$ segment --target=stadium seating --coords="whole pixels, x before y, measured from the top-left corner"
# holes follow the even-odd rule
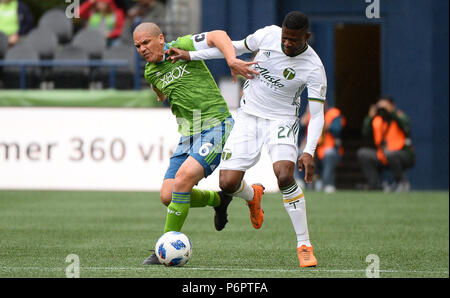
[[[52,69],[52,81],[54,82],[55,88],[67,89],[70,88],[88,88],[89,68],[85,65],[89,60],[89,56],[87,52],[83,49],[78,47],[71,44],[67,44],[55,52],[55,60],[59,60],[70,61],[76,63],[85,64],[80,66],[62,66],[54,66]]]
[[[115,80],[114,84],[117,89],[133,89],[133,83],[135,67],[135,54],[136,50],[131,46],[121,45],[116,47],[106,49],[103,54],[103,60],[113,60],[126,59],[128,62],[126,66],[120,67],[115,68]],[[103,86],[110,86],[111,83],[110,70],[108,67],[101,67],[100,70],[101,81]]]
[[[63,9],[51,9],[43,14],[38,22],[38,26],[21,38],[19,44],[12,48],[8,48],[8,37],[0,32],[0,88],[39,88],[43,89],[64,88],[89,88],[93,89],[106,88],[128,89],[139,88],[142,78],[139,76],[139,85],[134,84],[137,52],[132,45],[120,45],[109,48],[105,36],[101,31],[90,28],[83,28],[74,33],[73,21],[66,17]],[[125,61],[129,64],[123,65]],[[144,61],[139,58],[140,62]]]
[[[21,72],[24,71],[26,75],[26,86],[29,88],[36,88],[38,85],[38,79],[40,75],[39,69],[35,67],[31,67],[23,68],[19,65],[15,66],[5,66],[3,69],[3,75],[4,87],[8,89],[17,89],[21,87]],[[39,56],[37,51],[27,43],[21,42],[9,49],[6,53],[4,60],[6,61],[37,62],[39,61]]]
[[[0,88],[5,87],[5,80],[9,89],[15,86],[19,88],[34,88],[38,78],[38,87],[44,89],[60,88],[58,86],[73,86],[75,78],[83,74],[83,81],[76,84],[79,88],[92,87],[93,84],[83,82],[90,79],[99,84],[94,84],[95,88],[105,88],[114,87],[120,89],[139,89],[143,86],[149,87],[143,76],[143,69],[146,62],[136,53],[131,40],[121,45],[108,48],[106,38],[101,32],[86,28],[78,29],[77,22],[66,16],[65,9],[60,7],[47,10],[38,20],[35,28],[25,36],[21,36],[22,42],[28,43],[37,51],[38,61],[27,64],[19,61],[25,58],[18,55],[14,61],[18,62],[15,68],[11,67],[12,60],[6,61],[5,56],[8,51],[8,37],[0,32]],[[187,16],[186,11],[188,9],[187,0],[181,1],[166,1],[166,19],[167,24],[163,24],[166,40],[171,40],[178,36],[184,35],[189,28],[188,23],[177,15]],[[71,52],[73,47],[79,48],[84,51],[80,56],[76,56],[72,61],[83,61],[84,67],[73,63],[63,63],[57,66],[60,58],[72,59],[66,55],[66,51]],[[10,69],[15,69],[14,74],[19,76],[13,85],[14,79],[6,76],[3,70],[7,65]],[[74,75],[72,82],[64,81],[61,77],[67,77],[73,69]],[[28,78],[31,73],[39,73],[39,77]],[[124,61],[128,61],[129,66],[123,66]],[[26,78],[20,78],[21,73],[26,74]],[[20,71],[21,66],[26,72]],[[87,54],[87,60],[85,60],[84,54]],[[56,77],[58,82],[52,82]]]
[[[28,43],[29,46],[34,48],[37,52],[40,60],[50,60],[54,58],[55,53],[58,46],[58,40],[55,33],[42,27],[39,27],[34,29],[25,37],[24,42]],[[40,83],[47,82],[51,79],[51,66],[40,66]]]
[[[3,59],[5,55],[8,48],[8,38],[4,33],[0,32],[0,59]]]
[[[68,43],[72,39],[73,33],[73,24],[71,20],[67,18],[63,10],[55,8],[48,11],[43,14],[39,20],[38,27],[43,28],[52,32],[57,36],[59,43],[63,44]]]
[[[39,55],[39,58],[44,60],[49,59],[53,59],[56,50],[58,46],[58,40],[54,32],[44,29],[46,28],[39,27],[34,29],[25,37],[24,41],[27,43],[37,51]]]
[[[106,39],[102,32],[98,30],[90,28],[84,28],[76,33],[71,43],[73,46],[81,48],[86,51],[90,59],[101,59],[103,53],[106,48]]]
[[[100,30],[89,28],[83,28],[75,34],[71,43],[74,47],[77,47],[83,50],[87,53],[89,60],[97,60],[102,59],[103,53],[105,51],[107,44],[106,39],[104,35]],[[98,89],[102,88],[99,77],[100,77],[100,71],[99,66],[89,66],[89,89]]]

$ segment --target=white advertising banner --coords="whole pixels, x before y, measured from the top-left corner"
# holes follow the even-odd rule
[[[109,190],[132,191],[159,191],[173,151],[177,146],[180,136],[177,130],[176,120],[169,109],[75,108],[43,108],[39,107],[25,108],[0,108],[0,189],[38,189],[61,190]],[[259,163],[246,173],[246,181],[250,183],[260,182],[266,187],[266,191],[277,191],[276,179],[273,173],[271,161],[267,153],[264,149]],[[199,183],[199,187],[218,191],[220,166],[213,174]]]

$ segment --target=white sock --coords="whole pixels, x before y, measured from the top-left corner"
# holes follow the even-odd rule
[[[301,188],[294,182],[292,185],[281,190],[283,196],[283,200],[284,206],[290,218],[296,234],[297,238],[297,247],[304,245],[311,246],[309,239],[309,235],[308,231],[307,222],[305,200],[304,195]]]
[[[254,194],[254,190],[252,186],[247,184],[245,181],[246,180],[242,180],[240,185],[238,189],[235,193],[232,194],[232,196],[240,197],[249,202],[253,200]]]

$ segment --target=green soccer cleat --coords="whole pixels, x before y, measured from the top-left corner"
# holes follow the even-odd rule
[[[230,195],[226,194],[222,191],[219,191],[218,193],[220,197],[220,205],[216,207],[214,207],[215,213],[214,220],[214,224],[217,231],[221,231],[225,226],[228,221],[227,218],[227,209],[233,197]]]

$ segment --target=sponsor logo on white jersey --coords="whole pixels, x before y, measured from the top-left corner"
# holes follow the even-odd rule
[[[279,78],[277,78],[271,75],[269,70],[267,68],[261,67],[258,63],[255,67],[255,70],[259,71],[260,74],[259,77],[265,79],[266,84],[270,87],[275,87],[280,88],[284,87],[284,84],[281,83]]]

